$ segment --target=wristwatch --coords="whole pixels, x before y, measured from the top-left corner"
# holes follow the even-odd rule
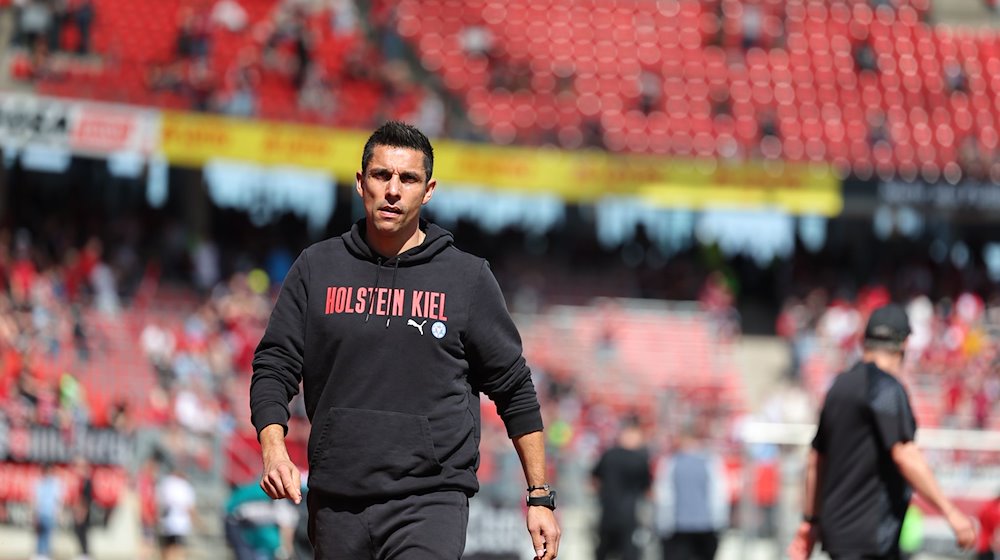
[[[529,494],[526,498],[526,506],[540,506],[545,507],[551,510],[556,510],[556,490],[549,490],[547,495],[541,496],[532,496]]]

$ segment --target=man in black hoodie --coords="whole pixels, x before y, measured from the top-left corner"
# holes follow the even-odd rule
[[[479,392],[493,399],[521,460],[528,486],[527,526],[538,558],[555,559],[561,534],[553,513],[555,497],[545,480],[545,454],[539,406],[516,328],[508,313],[498,285],[486,261],[456,249],[450,232],[420,219],[420,210],[434,195],[433,150],[427,138],[413,126],[390,121],[374,132],[366,143],[355,185],[367,214],[349,232],[311,246],[300,254],[285,280],[253,362],[250,398],[252,417],[261,444],[264,468],[261,486],[273,499],[301,500],[299,471],[289,458],[284,441],[289,416],[288,403],[302,385],[307,414],[312,424],[308,447],[309,474],[307,499],[310,536],[317,558],[437,559],[462,557],[468,516],[468,498],[478,490]]]

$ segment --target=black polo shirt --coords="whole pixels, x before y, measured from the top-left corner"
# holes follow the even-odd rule
[[[869,363],[861,362],[838,376],[827,394],[820,417],[819,425],[812,446],[825,460],[819,489],[820,494],[819,529],[824,549],[835,555],[850,553],[885,555],[897,550],[902,521],[911,496],[911,490],[892,459],[891,450],[896,443],[912,441],[915,435],[916,423],[906,391],[898,379]]]

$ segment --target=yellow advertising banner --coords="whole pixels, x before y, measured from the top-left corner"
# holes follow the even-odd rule
[[[569,151],[550,148],[505,147],[441,140],[435,141],[435,178],[448,185],[475,185],[510,191],[554,193],[571,202],[592,202],[608,196],[637,196],[655,206],[696,209],[713,208],[778,208],[790,213],[834,216],[840,213],[843,202],[840,182],[826,165],[783,163],[717,163],[711,160],[667,158],[661,156],[613,154],[596,150]],[[289,165],[330,171],[340,182],[354,181],[368,132],[324,128],[315,126],[243,120],[190,113],[166,112],[162,114],[160,149],[171,163],[197,167],[212,159],[233,159],[268,165]]]

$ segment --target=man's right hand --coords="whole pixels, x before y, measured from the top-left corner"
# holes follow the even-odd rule
[[[956,542],[961,549],[970,549],[975,545],[976,539],[976,528],[969,516],[958,510],[956,509],[948,513],[947,520],[955,535]]]
[[[301,503],[301,476],[299,470],[290,459],[284,441],[284,428],[276,423],[263,428],[259,435],[262,450],[263,464],[263,474],[260,485],[267,495],[273,499],[290,499],[296,504]]]

